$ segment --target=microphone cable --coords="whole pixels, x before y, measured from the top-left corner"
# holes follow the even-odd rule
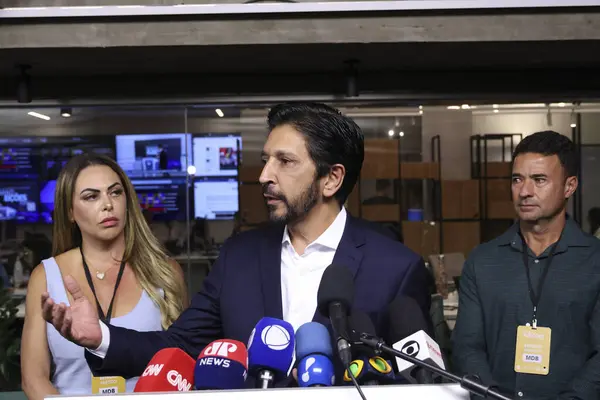
[[[347,371],[350,378],[354,386],[357,390],[362,399],[363,400],[367,400],[362,390],[350,368],[350,367],[349,363],[346,367],[346,371]]]

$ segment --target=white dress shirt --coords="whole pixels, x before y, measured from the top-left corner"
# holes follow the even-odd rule
[[[282,240],[281,261],[281,284],[283,319],[291,324],[295,331],[304,323],[312,321],[317,305],[317,293],[324,270],[332,263],[335,253],[343,235],[348,214],[343,206],[341,211],[331,225],[314,241],[307,246],[303,254],[299,255],[292,246],[287,227],[285,228]],[[101,345],[95,350],[87,349],[93,354],[103,359],[107,353],[110,341],[110,331],[104,323],[100,321],[102,336]]]
[[[284,231],[281,256],[281,284],[283,319],[288,322],[294,327],[294,331],[303,324],[312,320],[317,307],[317,294],[321,279],[325,270],[332,262],[344,231],[347,217],[346,211],[343,207],[335,220],[317,239],[308,245],[302,255],[298,254],[291,243],[287,227]]]

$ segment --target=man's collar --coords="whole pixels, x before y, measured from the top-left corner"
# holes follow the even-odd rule
[[[347,218],[347,212],[343,206],[333,222],[315,241],[309,245],[318,244],[334,250],[336,250],[343,236]],[[286,226],[283,233],[282,244],[289,243],[291,244],[291,240],[289,234],[287,226]]]
[[[557,249],[558,252],[566,251],[568,247],[589,247],[594,243],[590,241],[590,237],[584,233],[576,222],[567,214],[566,219],[566,223],[559,243]],[[499,240],[498,244],[501,246],[509,245],[517,249],[522,251],[522,241],[519,226],[519,222],[517,221],[504,233],[498,238]]]

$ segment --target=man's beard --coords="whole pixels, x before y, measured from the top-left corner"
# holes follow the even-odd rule
[[[270,192],[267,187],[263,187],[263,192],[266,194],[272,195],[282,202],[278,205],[267,205],[269,210],[269,219],[273,222],[288,224],[301,219],[307,215],[310,210],[312,210],[318,201],[319,195],[319,189],[317,180],[315,180],[295,199],[289,200],[282,194],[275,194]],[[284,207],[285,210],[284,214],[277,214],[278,207]]]

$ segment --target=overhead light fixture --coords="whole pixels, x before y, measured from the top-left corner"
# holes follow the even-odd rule
[[[419,113],[421,116],[423,114],[423,110],[420,110]]]
[[[68,118],[72,116],[72,108],[68,107],[65,107],[61,108],[61,116],[65,118]]]
[[[493,108],[496,109],[500,108],[499,107],[499,105],[497,104],[493,104]]]
[[[402,131],[400,131],[399,134],[400,137],[403,137],[404,136],[404,132]]]
[[[552,118],[551,106],[549,104],[547,107],[547,116],[546,114],[547,124],[548,126],[552,126],[553,123]]]
[[[470,109],[470,106],[467,104],[462,104],[461,107],[463,109]]]
[[[196,167],[193,165],[189,165],[187,168],[188,175],[195,175],[196,173]]]
[[[456,105],[451,105],[453,106],[448,106],[447,109],[452,110],[460,110],[461,107]]]
[[[388,133],[388,134],[391,138],[394,134],[394,130],[389,130]]]
[[[577,121],[575,112],[575,108],[573,106],[571,113],[571,120],[570,127],[572,128],[576,128],[577,126]]]
[[[500,111],[497,109],[492,110],[495,112],[493,113],[497,113]]]
[[[52,119],[48,116],[44,114],[39,113],[34,111],[31,111],[27,114],[33,117],[45,120],[49,120]]]
[[[222,118],[223,116],[224,118],[224,114],[222,110],[218,108],[215,111],[218,116]]]
[[[567,103],[562,102],[558,103],[558,106],[560,107],[564,107],[567,105],[565,104]]]
[[[421,104],[419,107],[419,110],[423,110],[423,106]]]

